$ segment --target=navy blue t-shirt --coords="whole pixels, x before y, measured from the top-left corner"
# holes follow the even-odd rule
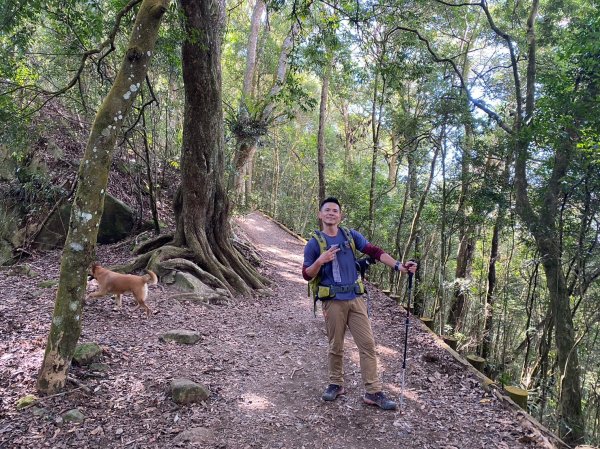
[[[332,262],[328,262],[321,267],[321,279],[320,283],[327,286],[338,285],[350,285],[355,283],[358,278],[358,274],[355,264],[355,260],[351,246],[342,230],[338,228],[338,232],[335,237],[331,237],[322,232],[321,234],[325,239],[328,249],[334,244],[338,243],[340,249],[336,254],[337,259],[340,267],[341,282],[335,282],[333,275]],[[309,267],[316,261],[321,254],[319,244],[314,237],[306,244],[304,251],[304,267]],[[368,242],[364,236],[351,228],[350,232],[354,240],[357,251],[362,251]],[[337,293],[334,299],[343,300],[355,299],[356,295],[352,290],[351,292]]]

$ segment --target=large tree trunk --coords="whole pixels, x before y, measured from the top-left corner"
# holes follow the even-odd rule
[[[231,244],[232,234],[229,223],[229,203],[223,183],[224,165],[223,157],[224,137],[221,89],[221,48],[223,29],[225,21],[225,5],[223,0],[211,1],[180,0],[185,18],[186,38],[182,47],[182,60],[185,97],[183,143],[181,162],[182,172],[182,182],[180,192],[180,211],[178,215],[175,244],[186,245],[194,254],[195,261],[204,270],[216,277],[232,292],[246,293],[263,286],[263,280],[238,253]]]
[[[526,222],[536,241],[540,253],[546,277],[546,282],[550,297],[556,337],[557,357],[560,373],[559,396],[559,413],[560,417],[559,432],[569,443],[580,443],[583,439],[583,417],[581,409],[581,392],[578,354],[575,342],[575,334],[566,281],[562,265],[559,231],[556,227],[557,212],[561,181],[566,173],[570,157],[569,146],[573,143],[569,142],[562,147],[556,150],[555,162],[542,207],[539,216],[534,213],[527,194],[526,162],[527,146],[520,144],[515,171],[516,201],[518,215]]]
[[[566,174],[571,156],[571,146],[577,141],[576,136],[570,136],[571,138],[556,150],[552,172],[545,191],[544,204],[536,214],[529,200],[526,166],[528,158],[528,140],[516,138],[517,156],[515,166],[516,212],[525,223],[535,239],[539,253],[543,255],[542,262],[545,271],[547,288],[549,292],[555,328],[557,355],[560,375],[559,396],[559,434],[570,444],[583,442],[584,424],[581,406],[581,390],[578,354],[575,342],[575,333],[566,280],[562,265],[562,257],[560,245],[560,232],[557,226],[557,214],[562,181]]]
[[[557,251],[558,246],[552,237],[539,242],[540,248],[546,256],[542,261],[544,268],[555,320],[555,339],[557,347],[557,357],[561,375],[559,387],[559,395],[560,435],[573,444],[583,442],[583,433],[584,425],[581,404],[580,370],[571,310],[569,304],[569,296],[567,292],[565,276],[560,265],[560,255]]]
[[[144,0],[137,14],[127,51],[113,86],[97,112],[78,174],[78,186],[71,213],[69,229],[63,251],[58,289],[53,317],[43,362],[37,380],[37,388],[42,393],[54,393],[64,387],[68,371],[81,330],[82,308],[86,290],[87,270],[93,260],[93,254],[96,243],[99,223],[102,215],[110,165],[119,127],[130,108],[145,78],[154,48],[161,20],[168,6],[168,0]]]
[[[474,250],[474,228],[470,221],[468,209],[468,196],[471,174],[471,155],[473,132],[470,122],[470,117],[467,117],[465,125],[465,139],[462,160],[461,189],[461,193],[457,212],[459,223],[460,234],[459,239],[459,246],[456,260],[455,283],[453,297],[448,316],[448,324],[452,327],[455,332],[460,331],[462,326],[462,320],[467,303],[468,297],[468,281]]]
[[[462,228],[460,239],[458,252],[456,260],[454,295],[450,307],[448,319],[448,324],[453,328],[454,332],[460,331],[462,327],[462,321],[465,309],[467,305],[468,293],[468,281],[474,249],[473,226],[460,227]]]

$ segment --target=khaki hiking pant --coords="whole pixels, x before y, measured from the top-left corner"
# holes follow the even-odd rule
[[[328,355],[328,363],[329,383],[339,385],[344,385],[343,372],[344,339],[347,326],[351,333],[359,351],[362,380],[368,393],[375,393],[382,390],[382,384],[377,373],[377,361],[375,343],[368,316],[365,302],[360,297],[352,300],[328,300],[322,301],[322,308],[326,326],[329,344]]]

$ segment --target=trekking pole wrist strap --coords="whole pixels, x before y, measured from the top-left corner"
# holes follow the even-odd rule
[[[402,262],[399,260],[398,259],[395,263],[394,267],[394,271],[400,271],[402,266],[403,266]]]

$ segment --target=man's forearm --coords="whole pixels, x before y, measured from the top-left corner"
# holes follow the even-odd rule
[[[381,262],[393,269],[394,268],[396,263],[396,259],[395,259],[388,254],[384,252],[380,257],[380,262]]]
[[[397,270],[403,273],[411,272],[414,273],[416,269],[416,263],[411,261],[405,264],[404,262],[398,261],[386,253],[381,255],[380,260],[381,262],[395,270]]]
[[[320,270],[322,265],[319,260],[318,260],[308,267],[303,267],[303,276],[305,280],[309,281],[316,277]]]

